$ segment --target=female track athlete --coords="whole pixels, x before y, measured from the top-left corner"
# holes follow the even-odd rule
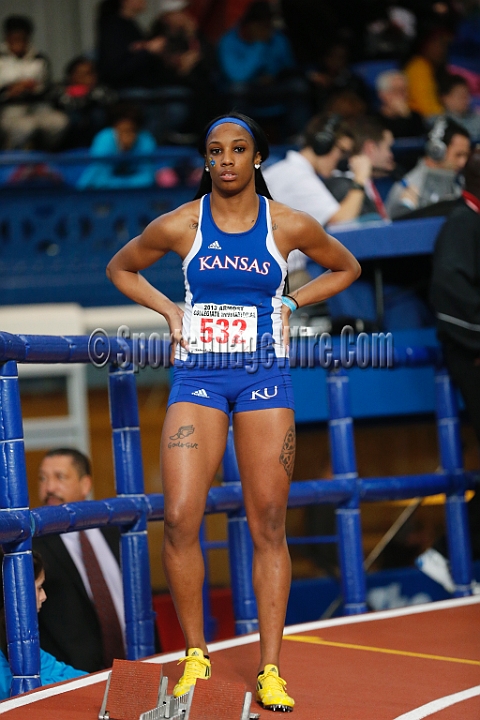
[[[285,535],[287,500],[294,462],[295,444],[294,407],[288,363],[288,320],[293,309],[322,301],[348,287],[361,272],[354,256],[308,215],[271,200],[259,167],[268,156],[268,143],[259,125],[244,115],[233,113],[210,122],[201,145],[206,164],[196,199],[154,220],[112,258],[106,271],[110,279],[126,296],[166,317],[170,329],[175,363],[174,374],[161,443],[161,464],[165,504],[164,567],[186,643],[185,671],[173,690],[176,697],[186,694],[197,679],[210,679],[211,667],[203,631],[202,592],[204,566],[198,537],[208,491],[223,457],[231,413],[247,518],[254,545],[253,579],[257,602],[261,652],[256,697],[262,707],[276,711],[292,711],[294,704],[279,673],[279,658],[292,570]],[[183,261],[186,296],[184,311],[139,274],[171,250],[179,254]],[[288,253],[298,248],[329,271],[287,296],[282,295],[286,277]]]

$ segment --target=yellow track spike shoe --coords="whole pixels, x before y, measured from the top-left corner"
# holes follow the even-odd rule
[[[270,664],[265,665],[263,673],[259,673],[257,680],[256,693],[256,701],[266,709],[278,712],[292,712],[295,702],[286,692],[286,681],[279,676],[279,672],[277,666]]]
[[[192,687],[196,684],[197,679],[209,679],[211,675],[211,665],[209,657],[204,655],[203,651],[198,648],[191,648],[187,650],[187,655],[179,660],[178,664],[185,662],[185,668],[183,674],[173,689],[173,697],[180,697],[188,693]]]

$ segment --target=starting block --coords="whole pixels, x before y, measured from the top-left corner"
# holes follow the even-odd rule
[[[168,678],[163,675],[162,665],[137,661],[115,660],[108,677],[102,705],[97,720],[216,720],[259,720],[259,713],[250,713],[252,694],[248,692],[243,684],[218,681],[200,681],[184,696],[177,698],[167,694]]]

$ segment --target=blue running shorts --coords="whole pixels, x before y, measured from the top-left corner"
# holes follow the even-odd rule
[[[294,399],[288,361],[283,358],[280,367],[276,359],[270,361],[266,364],[259,363],[254,372],[248,372],[245,367],[206,367],[199,365],[192,366],[185,362],[176,359],[173,372],[173,381],[167,407],[178,402],[188,402],[218,409],[228,414],[256,410],[276,408],[288,408],[294,410]]]

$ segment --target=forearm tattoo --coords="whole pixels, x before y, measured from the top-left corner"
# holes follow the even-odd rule
[[[279,458],[279,462],[283,465],[288,478],[291,483],[292,478],[295,458],[295,427],[292,425],[287,431]]]
[[[169,436],[170,441],[172,441],[168,443],[168,448],[177,447],[192,449],[198,449],[198,443],[189,442],[183,442],[181,441],[194,433],[195,429],[193,425],[189,425],[187,426],[180,426],[176,434]]]

